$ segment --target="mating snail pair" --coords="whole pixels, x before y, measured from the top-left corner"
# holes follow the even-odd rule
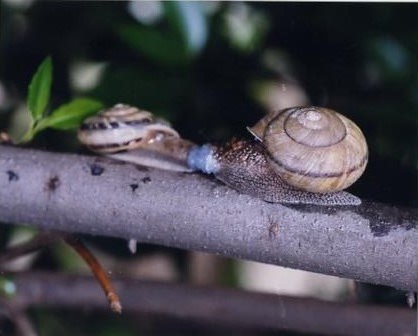
[[[166,121],[154,117],[151,113],[126,105],[118,104],[111,108],[104,110],[96,116],[86,119],[78,131],[78,137],[81,142],[93,151],[111,156],[116,159],[168,170],[188,172],[199,171],[210,174],[236,190],[271,202],[298,204],[339,205],[357,205],[361,203],[360,199],[342,190],[348,187],[358,179],[364,171],[368,160],[368,151],[366,141],[360,129],[351,121],[333,110],[317,107],[296,107],[284,109],[265,116],[254,126],[248,129],[255,138],[254,140],[233,140],[223,146],[216,146],[208,144],[200,146],[182,138]]]

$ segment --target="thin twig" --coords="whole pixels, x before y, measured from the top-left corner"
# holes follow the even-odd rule
[[[99,262],[86,246],[78,239],[73,236],[69,235],[64,238],[65,242],[71,246],[84,260],[88,265],[94,275],[101,286],[109,302],[111,308],[114,312],[118,313],[122,313],[122,306],[120,302],[119,298],[110,280],[103,269]]]
[[[31,239],[27,241],[11,247],[4,251],[0,255],[0,265],[8,262],[14,259],[45,247],[62,240],[72,247],[75,251],[87,264],[103,289],[106,296],[110,304],[111,310],[121,314],[122,308],[119,298],[114,289],[109,278],[98,261],[85,245],[80,240],[69,234],[61,232],[54,231],[50,232],[41,232]]]
[[[52,244],[62,240],[62,234],[55,232],[40,232],[32,238],[27,241],[12,246],[5,250],[0,252],[0,265],[4,264],[17,258],[28,254],[36,251],[44,247],[50,246]]]

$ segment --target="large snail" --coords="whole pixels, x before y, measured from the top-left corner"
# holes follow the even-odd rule
[[[126,105],[118,104],[88,119],[81,125],[78,134],[79,140],[93,151],[109,155],[116,159],[133,162],[138,164],[176,171],[200,171],[214,175],[224,183],[241,192],[272,202],[297,204],[340,205],[357,205],[361,203],[360,199],[342,190],[348,187],[358,179],[364,171],[368,160],[368,151],[366,141],[360,129],[351,121],[333,110],[317,107],[292,107],[267,115],[254,126],[247,129],[255,136],[254,140],[233,140],[223,146],[205,145],[199,146],[181,138],[165,121],[155,118],[151,113]]]

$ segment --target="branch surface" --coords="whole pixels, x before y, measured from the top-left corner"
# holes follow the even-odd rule
[[[210,252],[229,257],[251,260],[348,278],[371,283],[387,285],[410,291],[417,291],[418,277],[418,209],[404,209],[367,201],[357,207],[291,206],[267,203],[249,196],[240,194],[213,179],[197,174],[182,174],[144,168],[99,157],[70,154],[60,154],[0,145],[0,221],[7,223],[23,223],[40,228],[118,237],[191,250]]]
[[[415,335],[416,325],[414,309],[329,302],[306,298],[297,298],[272,294],[256,293],[235,289],[203,287],[178,284],[124,279],[120,278],[114,281],[123,302],[125,313],[151,313],[227,326],[275,330],[287,330],[325,335]],[[37,306],[72,307],[78,310],[82,307],[92,307],[109,310],[107,304],[95,281],[91,277],[46,273],[31,273],[14,274],[13,280],[18,290],[11,302],[22,309]]]

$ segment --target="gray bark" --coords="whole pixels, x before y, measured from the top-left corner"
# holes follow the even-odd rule
[[[418,282],[418,214],[416,209],[403,209],[364,200],[362,206],[344,207],[314,206],[287,206],[269,203],[236,192],[213,179],[197,174],[175,173],[124,164],[99,157],[52,153],[0,145],[0,221],[7,223],[22,223],[40,228],[118,237],[191,250],[210,252],[229,257],[251,260],[348,278],[371,283],[387,285],[400,289],[416,291]]]

